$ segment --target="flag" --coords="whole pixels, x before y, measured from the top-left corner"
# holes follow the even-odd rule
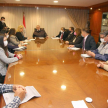
[[[23,24],[24,28],[23,33],[26,38],[26,28],[25,17],[25,13],[23,11]]]

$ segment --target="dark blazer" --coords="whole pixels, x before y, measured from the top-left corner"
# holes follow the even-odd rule
[[[88,36],[85,43],[85,50],[95,50],[96,48],[96,43],[93,37],[94,36],[89,35]],[[84,38],[83,40],[80,44],[76,44],[75,47],[82,48],[83,48],[83,44]]]
[[[69,42],[70,45],[74,45],[79,44],[83,41],[83,37],[81,36],[74,36],[74,38],[70,41]],[[73,43],[73,41],[76,37],[76,39]]]
[[[5,26],[6,28],[6,24],[1,22],[0,20],[0,32]]]
[[[74,31],[71,35],[70,33],[70,31],[66,39],[65,40],[65,41],[69,41],[73,40],[74,36]]]
[[[17,32],[16,35],[16,36],[20,42],[21,41],[28,39],[27,38],[26,36],[25,38],[21,32]]]
[[[63,35],[63,40],[65,40],[67,38],[68,34],[66,31],[65,31]],[[59,37],[60,39],[61,33],[60,31],[59,34],[55,37]]]
[[[40,31],[37,31],[37,29],[35,29],[33,34],[33,38],[38,37],[44,37],[48,36],[44,29],[42,28],[40,28]]]

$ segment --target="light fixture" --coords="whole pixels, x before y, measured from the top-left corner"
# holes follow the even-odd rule
[[[61,88],[62,90],[66,90],[66,86],[64,85],[62,85]]]
[[[92,8],[91,6],[90,10],[94,9]]]
[[[57,70],[53,70],[53,73],[56,74],[57,72]]]
[[[20,72],[20,76],[24,76],[25,73],[24,72]]]
[[[19,1],[21,0],[17,0],[15,1]]]
[[[58,1],[54,1],[54,3],[58,3]]]
[[[37,7],[37,11],[39,8],[40,7]]]
[[[64,59],[63,62],[64,64]]]
[[[66,8],[65,7],[65,9],[66,9]]]
[[[97,10],[102,10],[100,8]]]

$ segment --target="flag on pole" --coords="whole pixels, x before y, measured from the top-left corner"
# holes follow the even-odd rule
[[[26,38],[26,28],[25,17],[25,13],[23,11],[23,24],[24,28],[23,33]]]

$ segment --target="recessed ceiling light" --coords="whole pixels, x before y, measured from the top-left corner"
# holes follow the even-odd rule
[[[100,8],[97,10],[102,10]]]
[[[65,9],[66,9],[66,8],[65,7]]]
[[[92,7],[89,9],[92,10]]]
[[[19,1],[21,0],[17,0],[15,1]]]
[[[54,1],[54,3],[58,3],[58,1]]]

